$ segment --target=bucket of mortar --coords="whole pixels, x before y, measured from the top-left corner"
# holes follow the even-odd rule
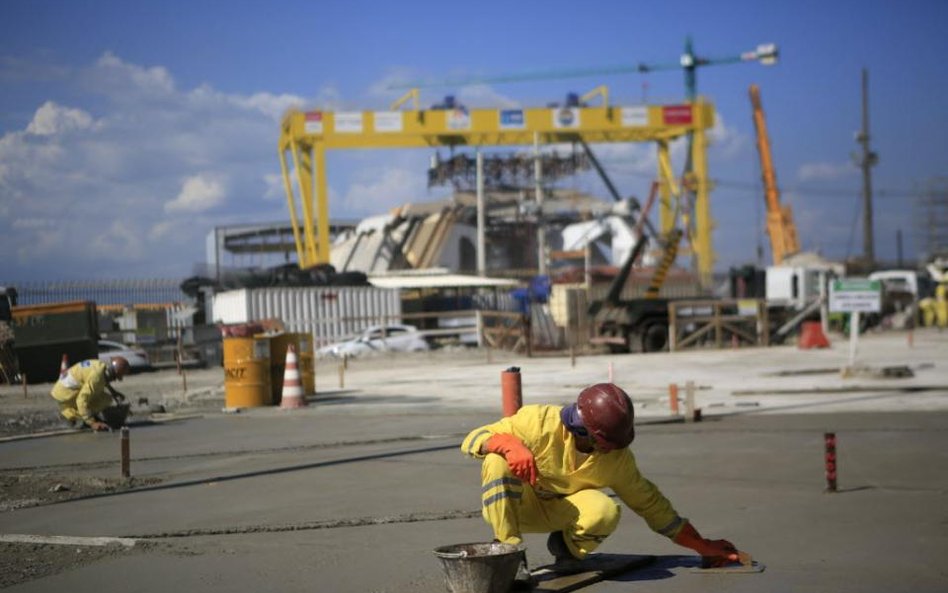
[[[440,559],[444,573],[447,588],[450,593],[507,593],[511,588],[523,555],[523,548],[517,545],[495,542],[458,544],[439,547],[434,550],[435,555]]]
[[[124,403],[111,406],[102,410],[99,414],[103,422],[109,426],[112,430],[117,430],[124,426],[130,411],[130,404]]]

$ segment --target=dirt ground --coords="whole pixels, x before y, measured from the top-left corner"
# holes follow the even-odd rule
[[[220,411],[224,401],[222,369],[214,368],[186,372],[183,376],[172,370],[135,374],[113,385],[132,404],[130,422],[148,420],[153,413],[170,412],[183,412],[209,410]],[[53,384],[32,384],[27,386],[25,392],[22,386],[0,384],[0,438],[53,431],[67,430],[71,428],[59,415],[56,403],[49,395]]]
[[[113,556],[137,553],[142,550],[129,549],[122,545],[100,546],[71,546],[40,544],[6,543],[0,541],[0,589],[66,571]]]
[[[13,471],[3,471],[0,476],[0,512],[55,503],[72,499],[108,493],[112,493],[158,483],[157,479],[111,479],[93,476],[82,476],[61,472],[32,470],[27,467]],[[110,557],[142,552],[141,544],[131,549],[121,545],[95,546],[0,542],[0,588],[6,587],[66,571]]]
[[[32,439],[31,433],[66,431],[46,385],[0,386],[0,441],[25,454],[21,461],[8,457],[0,470],[0,515],[9,521],[4,532],[29,534],[78,533],[142,538],[133,547],[0,543],[0,588],[24,586],[24,590],[46,590],[79,579],[88,591],[119,584],[110,569],[123,566],[131,576],[150,571],[156,584],[163,571],[188,563],[192,584],[204,589],[210,577],[223,584],[206,590],[260,590],[256,577],[240,572],[255,562],[280,590],[305,590],[282,569],[300,562],[309,578],[355,578],[339,558],[371,552],[385,556],[375,537],[390,525],[418,538],[415,546],[425,551],[434,532],[441,539],[468,537],[469,508],[452,502],[447,510],[429,502],[429,488],[417,486],[436,468],[444,482],[437,485],[443,500],[466,500],[458,489],[461,461],[435,447],[414,457],[389,457],[388,440],[394,449],[404,448],[399,439],[455,435],[467,421],[496,406],[499,369],[524,364],[525,398],[551,400],[612,372],[636,391],[644,421],[664,419],[668,405],[664,389],[670,381],[693,380],[700,386],[698,398],[711,420],[695,426],[655,423],[639,448],[643,459],[665,459],[680,449],[673,473],[662,476],[684,501],[681,506],[700,509],[716,496],[734,496],[741,503],[718,523],[738,526],[748,521],[742,513],[761,512],[755,519],[773,529],[793,527],[797,536],[825,542],[819,523],[792,512],[805,496],[798,492],[797,467],[820,489],[823,426],[841,430],[847,479],[857,484],[847,502],[856,506],[871,495],[889,505],[896,496],[908,497],[907,508],[918,509],[920,498],[943,487],[921,470],[900,481],[885,476],[913,469],[906,459],[926,458],[937,464],[943,421],[933,412],[948,409],[941,359],[944,343],[942,335],[919,335],[914,351],[905,349],[903,338],[877,354],[868,343],[862,352],[871,362],[914,364],[919,376],[898,381],[925,389],[881,391],[875,380],[856,378],[867,392],[832,392],[845,381],[838,374],[813,376],[801,370],[828,368],[846,357],[845,343],[834,352],[746,351],[740,359],[732,353],[579,359],[574,366],[569,359],[496,360],[443,354],[349,362],[344,389],[338,365],[323,363],[317,374],[322,404],[286,414],[273,410],[224,415],[223,375],[219,367],[181,375],[169,370],[128,377],[118,387],[133,405],[130,425],[159,424],[137,434],[152,436],[151,479],[119,479],[116,457],[108,455],[64,465],[71,455],[46,457],[34,454],[83,435]],[[902,425],[898,415],[874,424],[856,415],[797,420],[805,429],[795,429],[760,412],[767,410],[813,412],[915,411]],[[731,465],[694,465],[686,452],[697,446],[709,447],[711,458],[737,454],[736,466],[760,469],[761,477],[734,476]],[[735,536],[753,542],[763,558],[783,558],[782,540],[735,529]],[[134,505],[153,496],[179,504],[173,513],[147,513]],[[427,585],[415,587],[411,569],[390,568],[413,586],[395,588],[372,586],[339,590],[437,590]],[[680,483],[679,474],[700,477],[719,490],[706,496]],[[775,562],[766,574],[774,584],[798,582]],[[161,492],[98,499],[98,495],[119,493],[161,483]],[[117,527],[116,511],[158,523]],[[422,507],[430,514],[464,518],[450,521],[410,520]],[[117,446],[117,435],[99,435],[86,444]],[[363,464],[368,470],[350,478],[342,462]],[[797,456],[775,465],[761,457],[776,454]],[[71,516],[72,508],[98,509],[101,515]],[[660,584],[687,590],[689,581],[668,579]],[[62,520],[71,517],[85,529],[62,529]],[[134,469],[147,460],[133,447]],[[836,501],[822,496],[808,512]],[[375,507],[377,492],[396,493]],[[329,555],[325,562],[310,557],[318,550]],[[756,389],[751,403],[739,391]],[[240,503],[222,510],[222,498]],[[820,569],[805,562],[803,575]],[[761,440],[772,440],[767,450],[758,447]],[[394,478],[407,470],[415,479]],[[96,496],[66,506],[60,502]],[[800,443],[817,448],[801,452]],[[638,540],[622,542],[633,549]]]
[[[80,473],[73,467],[46,466],[42,468],[20,467],[0,471],[0,513],[103,494],[114,493],[159,483],[158,479],[127,478],[108,478]],[[120,545],[100,546],[70,546],[28,543],[0,542],[0,589],[70,570],[111,557],[140,553],[150,544],[139,544],[130,549]],[[223,398],[215,387],[218,373],[212,373],[192,387],[194,398],[179,397],[184,388],[183,380],[175,372],[159,372],[133,376],[116,387],[134,404],[128,422],[148,422],[153,412],[166,409],[219,408]],[[0,389],[0,439],[46,433],[87,430],[70,427],[59,414],[56,404],[49,395],[52,384],[27,385],[25,394],[22,386],[2,385]],[[84,466],[83,471],[96,469]]]

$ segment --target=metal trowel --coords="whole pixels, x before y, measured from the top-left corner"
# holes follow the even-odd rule
[[[712,566],[705,566],[704,560],[702,560],[702,566],[693,568],[690,571],[696,573],[719,574],[728,574],[733,573],[737,574],[756,573],[764,572],[765,566],[752,558],[750,554],[742,551],[738,551],[739,561],[723,566],[714,567]]]

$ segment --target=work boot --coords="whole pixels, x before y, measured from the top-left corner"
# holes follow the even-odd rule
[[[553,570],[558,573],[565,574],[572,574],[583,572],[585,568],[582,560],[575,558],[570,551],[565,542],[563,531],[551,532],[547,540],[547,549],[554,558]]]
[[[526,559],[525,551],[521,551],[521,556],[520,561],[512,586],[513,590],[532,590],[538,582],[535,576],[533,576],[528,567]]]

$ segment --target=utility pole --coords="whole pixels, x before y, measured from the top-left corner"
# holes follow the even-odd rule
[[[874,252],[872,191],[871,168],[878,163],[878,155],[872,151],[869,146],[870,137],[869,128],[868,89],[868,71],[863,67],[862,72],[862,130],[857,134],[856,141],[862,146],[862,153],[858,163],[862,170],[863,182],[863,254],[867,266],[872,267],[875,261]]]

